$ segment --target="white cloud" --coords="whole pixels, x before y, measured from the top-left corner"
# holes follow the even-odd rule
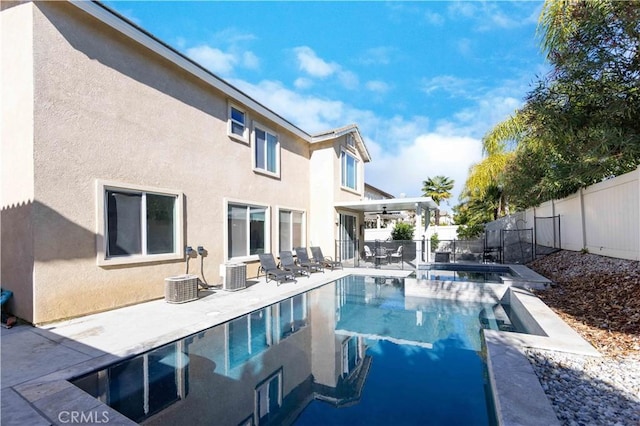
[[[221,30],[215,33],[212,37],[216,44],[222,45],[235,46],[248,42],[256,40],[257,38],[254,34],[248,33],[233,27],[229,27]]]
[[[178,36],[178,37],[175,38],[175,46],[179,49],[184,49],[187,45],[187,40],[183,37]]]
[[[298,89],[307,89],[313,86],[313,81],[310,79],[303,77],[298,77],[294,82],[294,86]]]
[[[386,82],[378,80],[372,80],[367,82],[366,82],[365,86],[368,90],[373,92],[382,94],[387,93],[390,89],[390,87]]]
[[[358,124],[363,135],[373,161],[366,165],[366,181],[379,188],[396,195],[404,193],[408,196],[420,196],[423,179],[442,174],[455,180],[451,205],[455,205],[466,180],[469,167],[481,160],[481,138],[487,130],[513,112],[522,103],[511,93],[522,93],[523,80],[515,79],[504,83],[503,87],[491,90],[475,98],[473,106],[461,110],[449,119],[434,123],[425,115],[382,117],[369,110],[359,109],[340,101],[304,95],[288,88],[278,81],[263,81],[255,85],[239,80],[230,82],[273,110],[278,112],[307,132],[314,133],[354,123]]]
[[[228,75],[233,71],[234,67],[238,62],[238,59],[232,54],[224,52],[219,49],[211,47],[207,45],[200,45],[186,49],[186,55],[209,70],[217,74]]]
[[[186,55],[198,63],[212,72],[226,77],[232,74],[236,67],[241,67],[249,69],[257,69],[260,65],[260,60],[252,51],[241,51],[237,50],[225,51],[205,44],[201,44],[196,46],[185,49]]]
[[[391,62],[390,58],[395,49],[388,47],[381,46],[373,48],[368,49],[360,56],[359,62],[365,65],[387,65]]]
[[[489,31],[499,29],[509,29],[521,27],[527,25],[535,24],[539,15],[540,9],[539,7],[531,14],[530,2],[522,2],[521,6],[516,2],[508,2],[509,8],[509,13],[504,11],[500,2],[466,2],[459,1],[451,3],[448,9],[448,14],[453,17],[466,17],[474,23],[474,28],[478,31]]]
[[[449,134],[460,134],[473,135],[477,137],[482,137],[492,127],[505,119],[522,106],[522,100],[513,97],[488,94],[485,98],[479,99],[473,107],[463,109],[454,115],[455,121],[446,122],[442,122],[438,124],[437,128],[439,132]]]
[[[258,69],[260,65],[260,61],[258,57],[252,52],[251,51],[247,51],[242,54],[242,63],[245,68],[252,69]]]
[[[211,71],[224,77],[227,77],[233,74],[236,68],[243,68],[253,70],[259,69],[260,65],[260,60],[258,56],[248,48],[249,43],[257,39],[253,34],[240,31],[235,28],[227,28],[219,31],[208,38],[207,42],[204,42],[189,46],[184,38],[180,37],[177,38],[177,46],[184,51],[186,55],[204,67]]]
[[[440,26],[444,24],[444,17],[440,14],[429,11],[425,12],[425,18],[428,23],[435,26]]]
[[[293,49],[296,55],[299,67],[301,70],[314,77],[323,78],[327,77],[337,72],[340,68],[339,64],[327,62],[317,56],[315,52],[309,46],[301,46]]]
[[[469,97],[470,89],[473,85],[473,81],[468,79],[464,79],[448,75],[435,76],[437,77],[423,79],[422,84],[422,91],[431,96],[435,92],[445,92],[452,96],[465,96]]]
[[[481,160],[481,145],[480,140],[465,136],[454,136],[436,133],[424,133],[415,137],[410,144],[397,151],[391,152],[382,150],[376,142],[368,142],[368,147],[372,153],[373,161],[366,165],[366,179],[374,186],[398,196],[403,192],[408,196],[420,196],[423,181],[430,177],[441,175],[451,178],[455,181],[454,188],[452,192],[451,205],[457,204],[458,197],[467,177],[469,166]]]
[[[358,88],[359,82],[358,76],[354,73],[350,71],[340,71],[338,74],[338,78],[341,83],[345,88],[350,90],[354,90]]]
[[[342,86],[349,90],[354,90],[358,88],[359,84],[358,76],[354,72],[344,69],[338,64],[334,62],[328,62],[317,56],[314,50],[307,46],[301,46],[293,49],[297,59],[299,69],[312,77],[323,79],[333,76],[335,76]]]
[[[471,2],[458,1],[450,3],[448,10],[449,15],[453,17],[465,17],[470,18],[475,16],[478,12],[476,5]]]
[[[472,40],[467,38],[462,38],[457,41],[456,45],[458,52],[462,55],[467,56],[473,53],[474,53],[473,44]]]
[[[345,105],[340,101],[327,100],[309,96],[304,96],[285,87],[280,81],[263,81],[257,84],[251,84],[241,80],[236,80],[231,83],[244,91],[271,109],[283,115],[302,129],[310,133],[314,133],[341,126],[351,122],[345,119]]]

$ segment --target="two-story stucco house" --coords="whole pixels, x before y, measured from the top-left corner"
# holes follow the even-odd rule
[[[220,282],[220,265],[230,262],[247,263],[249,276],[257,275],[257,253],[286,251],[296,246],[320,245],[326,255],[355,256],[354,250],[336,253],[336,241],[362,239],[363,212],[339,207],[364,198],[364,164],[371,160],[358,128],[354,124],[313,136],[101,4],[93,2],[17,2],[1,2],[2,60],[2,147],[1,286],[15,293],[9,310],[31,323],[39,324],[115,308],[163,297],[164,278],[185,272],[185,246],[205,248],[202,273],[212,285]]]

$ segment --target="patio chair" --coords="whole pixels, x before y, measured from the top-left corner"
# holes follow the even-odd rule
[[[373,262],[374,257],[372,252],[369,246],[365,245],[364,246],[364,258],[365,262]]]
[[[344,267],[340,261],[335,261],[329,256],[324,256],[322,252],[321,247],[318,246],[310,247],[312,255],[314,261],[320,263],[326,267],[330,268],[332,270],[338,268],[342,269]]]
[[[270,282],[269,281],[270,276],[273,280],[277,281],[278,285],[283,281],[290,279],[296,281],[294,272],[284,270],[277,267],[275,260],[272,253],[263,253],[259,254],[260,266],[258,270],[258,277],[261,270],[265,273],[266,277],[266,282]]]
[[[376,265],[380,265],[384,262],[388,262],[389,256],[385,247],[377,247],[376,250],[375,257]]]
[[[390,262],[400,262],[403,256],[402,252],[403,248],[402,244],[401,246],[399,246],[397,250],[389,255],[390,257]]]
[[[310,260],[306,247],[295,247],[294,250],[297,257],[297,264],[304,267],[308,267],[311,272],[316,271],[320,271],[324,273],[324,268],[322,264],[314,261]]]
[[[284,270],[290,271],[296,274],[305,275],[310,278],[310,267],[300,266],[296,264],[292,254],[290,251],[281,251],[279,255],[280,255],[280,264]]]

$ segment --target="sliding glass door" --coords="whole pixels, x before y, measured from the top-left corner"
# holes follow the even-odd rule
[[[357,238],[356,228],[357,230],[357,219],[355,216],[344,214],[339,214],[339,247],[340,257],[342,261],[353,259],[355,256],[355,242]]]

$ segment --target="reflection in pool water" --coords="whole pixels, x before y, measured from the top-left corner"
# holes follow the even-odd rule
[[[205,424],[228,425],[289,424],[466,424],[482,425],[494,423],[485,394],[486,384],[480,339],[483,317],[492,311],[492,305],[415,297],[405,298],[403,279],[350,276],[319,288],[283,301],[152,351],[74,380],[75,384],[135,421],[147,424]]]

